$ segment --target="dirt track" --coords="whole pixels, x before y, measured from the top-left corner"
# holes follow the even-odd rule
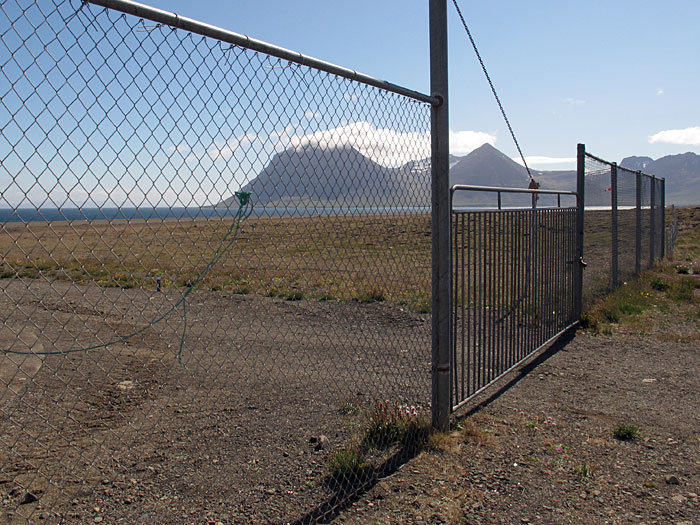
[[[31,374],[14,374],[0,402],[4,422],[0,436],[4,520],[10,522],[44,518],[50,521],[84,522],[100,516],[107,522],[200,523],[210,520],[227,523],[291,521],[302,516],[336,495],[326,483],[328,453],[344,445],[352,432],[342,406],[370,406],[377,397],[424,405],[429,401],[430,318],[384,303],[368,304],[289,300],[196,291],[188,297],[185,343],[180,354],[183,315],[180,307],[145,332],[108,347],[43,358],[42,365]],[[127,336],[145,325],[142,319],[156,319],[176,303],[179,296],[136,290],[95,290],[84,287],[42,291],[40,282],[29,283],[29,292],[20,283],[4,280],[5,296],[23,297],[13,317],[30,316],[42,329],[39,341],[45,349],[79,349],[92,341]],[[23,356],[6,355],[3,370],[28,368]],[[30,491],[39,501],[19,505]],[[326,436],[321,446],[312,442]]]

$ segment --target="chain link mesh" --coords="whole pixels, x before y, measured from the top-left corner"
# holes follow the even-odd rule
[[[243,48],[75,1],[8,0],[1,5],[0,160],[0,484],[3,522],[30,520],[161,522],[258,522],[323,519],[344,506],[351,494],[414,453],[427,436],[430,390],[430,110],[425,103]]]
[[[642,270],[649,268],[664,255],[665,216],[664,211],[664,180],[640,172],[632,171],[586,154],[585,161],[585,219],[584,252],[588,265],[584,274],[583,301],[586,306],[607,294],[616,287],[633,278]]]

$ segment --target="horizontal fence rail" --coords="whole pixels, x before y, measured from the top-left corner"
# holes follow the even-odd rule
[[[509,209],[453,210],[453,333],[452,374],[453,409],[457,408],[577,322],[574,292],[578,275],[578,262],[576,246],[576,226],[577,206],[538,208],[536,198],[546,195],[577,197],[575,192],[455,185],[452,191],[522,194],[533,200],[530,209]]]

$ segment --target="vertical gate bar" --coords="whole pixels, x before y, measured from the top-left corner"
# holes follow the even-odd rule
[[[431,105],[431,154],[432,176],[431,188],[432,270],[432,394],[432,426],[439,430],[447,430],[451,411],[450,379],[451,297],[450,289],[451,283],[450,230],[451,212],[449,176],[449,116],[448,101],[447,0],[430,0],[429,8],[430,44],[430,75],[431,95],[439,100],[441,104]]]
[[[517,256],[516,237],[517,215],[517,211],[510,211],[511,251],[511,266],[509,272],[511,276],[511,281],[510,286],[511,290],[510,313],[510,350],[509,355],[510,363],[515,363],[514,354],[516,347],[515,337],[517,325],[516,320],[517,311],[516,306],[517,296],[516,292],[517,276]]]
[[[576,299],[575,316],[577,320],[581,319],[583,300],[583,268],[584,246],[584,220],[585,198],[585,144],[577,144],[577,210],[576,233],[577,242],[576,251],[576,282],[575,295]]]
[[[641,271],[642,245],[641,246],[642,238],[642,175],[641,171],[636,171],[636,194],[635,223],[635,275],[639,275]]]
[[[459,271],[459,244],[458,240],[459,220],[459,214],[451,212],[451,222],[452,248],[450,253],[452,270],[452,291],[453,295],[452,310],[452,336],[450,358],[450,366],[452,373],[451,404],[454,406],[459,401],[457,387],[457,370],[456,355],[457,351],[458,309]]]
[[[493,217],[495,216],[490,212],[486,212],[487,216],[487,229],[488,247],[487,256],[488,260],[486,276],[486,281],[487,291],[485,309],[486,339],[485,352],[486,350],[485,361],[485,370],[484,385],[490,382],[492,371],[493,349],[493,340],[492,323],[491,306],[493,302],[493,282],[492,277],[494,266]]]
[[[478,368],[478,357],[480,330],[479,320],[480,310],[480,290],[478,286],[478,278],[480,270],[480,229],[478,221],[478,214],[472,211],[472,218],[474,226],[474,254],[473,252],[474,264],[472,286],[474,298],[473,309],[474,329],[473,334],[472,357],[472,367],[471,375],[472,393],[478,389],[477,385],[476,376]]]
[[[477,389],[483,386],[484,368],[484,349],[486,342],[485,317],[485,307],[487,290],[485,284],[486,278],[487,250],[486,219],[485,211],[480,213],[480,237],[481,246],[480,277],[479,281],[480,291],[480,333],[479,356],[478,378]]]
[[[493,261],[491,274],[492,290],[491,304],[489,309],[490,315],[492,346],[490,375],[489,382],[492,381],[496,374],[498,365],[497,361],[498,353],[498,332],[496,324],[496,307],[498,300],[498,275],[499,261],[498,238],[498,223],[500,212],[497,211],[492,214],[492,253]]]
[[[617,289],[618,283],[618,273],[619,275],[618,260],[618,184],[617,163],[613,162],[610,169],[611,177],[611,225],[612,229],[611,234],[611,275],[610,284],[611,290]]]
[[[478,239],[476,218],[473,211],[470,214],[470,220],[472,235],[472,248],[471,255],[472,263],[470,276],[471,302],[471,312],[472,326],[470,346],[470,365],[469,374],[470,394],[476,391],[474,376],[474,372],[476,369],[477,329],[477,312],[478,304],[476,280],[478,264]]]
[[[461,374],[462,400],[467,397],[465,377],[466,376],[468,363],[465,362],[466,351],[465,347],[466,337],[466,330],[469,329],[468,318],[468,314],[466,294],[466,288],[468,272],[468,268],[467,258],[469,255],[469,231],[464,229],[467,226],[465,214],[462,214],[462,241],[464,244],[464,250],[462,260],[461,277],[462,287],[461,291],[462,305],[462,320],[463,328],[461,334],[461,363],[462,361]]]
[[[517,351],[518,360],[520,360],[524,346],[526,342],[525,315],[525,309],[527,302],[527,283],[526,252],[527,248],[523,238],[524,232],[527,231],[525,222],[529,215],[529,211],[521,211],[520,216],[518,237],[520,245],[519,249],[520,259],[519,293],[520,298],[519,316],[519,328],[520,332],[519,336],[518,353]]]
[[[650,244],[649,255],[649,268],[653,267],[655,259],[655,189],[655,177],[652,176],[650,186],[651,186],[650,193],[650,233],[649,240]]]
[[[561,280],[561,284],[560,319],[559,329],[563,328],[568,325],[568,308],[567,299],[569,290],[567,284],[567,265],[566,263],[569,259],[569,244],[570,233],[567,227],[567,220],[568,212],[561,208],[560,213],[561,218],[560,220],[562,241],[561,268],[562,275]]]
[[[505,258],[505,248],[504,229],[505,217],[503,212],[499,212],[499,227],[498,231],[499,241],[499,271],[498,280],[499,284],[497,298],[497,307],[495,311],[495,320],[497,324],[498,338],[497,374],[500,375],[504,369],[503,366],[504,360],[503,356],[504,346],[504,337],[503,329],[504,323],[500,320],[503,309],[503,301],[505,274],[504,264]]]

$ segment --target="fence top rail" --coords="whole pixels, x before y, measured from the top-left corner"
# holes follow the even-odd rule
[[[540,194],[565,195],[575,196],[578,197],[578,192],[562,190],[552,190],[532,189],[505,187],[497,187],[473,185],[467,185],[457,184],[452,186],[451,193],[453,194],[457,191],[479,191],[486,192],[509,193]]]
[[[617,170],[620,170],[635,174],[638,173],[649,178],[659,180],[664,180],[664,178],[645,173],[640,170],[634,170],[621,166],[617,165]],[[612,166],[614,163],[607,161],[589,153],[590,152],[585,152],[585,156],[598,162],[610,166]]]
[[[129,0],[84,0],[89,3],[139,17],[157,23],[184,30],[273,56],[294,63],[309,67],[375,87],[433,105],[440,105],[440,99],[379,79],[318,59],[259,40],[169,12]]]

